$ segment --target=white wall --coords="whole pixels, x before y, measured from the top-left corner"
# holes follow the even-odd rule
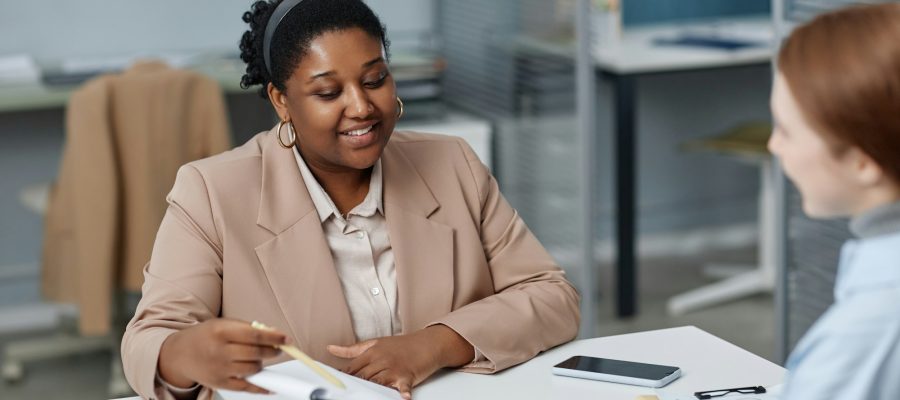
[[[39,60],[51,61],[67,57],[99,57],[145,53],[188,51],[213,49],[237,52],[237,43],[247,26],[240,18],[253,2],[249,0],[58,0],[51,1],[0,0],[0,54],[29,53]],[[370,5],[388,27],[389,32],[404,36],[433,30],[434,21],[434,0],[369,0]]]

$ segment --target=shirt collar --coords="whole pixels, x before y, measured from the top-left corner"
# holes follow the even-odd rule
[[[861,238],[870,238],[891,233],[900,232],[900,201],[875,208],[866,212],[859,216],[852,219],[850,223],[850,228],[853,234]]]
[[[340,220],[344,219],[340,212],[330,197],[318,182],[296,148],[295,147],[293,152],[303,180],[313,202],[322,223],[333,215]],[[379,158],[374,165],[370,180],[369,191],[364,200],[358,205],[351,210],[348,214],[357,215],[364,217],[369,217],[373,215],[377,212],[383,215],[383,176],[382,172],[381,159]]]
[[[844,244],[841,253],[839,266],[835,288],[835,297],[839,300],[858,292],[866,292],[881,287],[900,287],[900,266],[897,262],[900,245],[900,233],[891,233],[867,239],[851,240]]]

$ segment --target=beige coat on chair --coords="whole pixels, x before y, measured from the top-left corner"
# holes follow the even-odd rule
[[[143,281],[142,270],[149,257],[155,235],[166,208],[165,196],[174,181],[178,167],[187,162],[222,152],[230,147],[230,137],[221,90],[216,82],[197,73],[170,68],[158,62],[140,63],[120,74],[102,76],[87,83],[72,95],[66,111],[66,141],[59,175],[51,195],[45,223],[42,279],[44,295],[51,300],[78,304],[81,334],[102,335],[110,330],[112,295],[116,289],[139,290]]]
[[[169,334],[205,320],[218,317],[261,321],[288,333],[297,345],[315,359],[339,368],[347,362],[331,355],[325,348],[328,344],[348,345],[356,342],[350,315],[318,215],[291,151],[281,148],[273,131],[259,134],[241,147],[221,155],[188,164],[179,171],[145,276],[142,301],[122,340],[122,354],[126,375],[133,388],[145,398],[170,398],[155,381],[160,346]],[[540,352],[575,338],[579,323],[579,296],[564,274],[500,193],[495,180],[462,139],[395,131],[382,156],[385,216],[395,257],[398,291],[398,310],[404,335],[436,323],[448,325],[480,350],[492,366],[470,371],[490,373],[526,361]],[[210,398],[211,390],[204,389],[200,398]]]

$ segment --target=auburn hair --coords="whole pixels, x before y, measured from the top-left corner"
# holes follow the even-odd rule
[[[778,57],[777,65],[807,121],[822,134],[838,153],[854,146],[866,153],[895,181],[900,182],[900,2],[851,6],[823,14],[796,28],[784,42]]]

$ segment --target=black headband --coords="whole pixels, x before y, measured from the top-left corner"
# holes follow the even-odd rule
[[[263,46],[264,60],[266,68],[271,77],[272,72],[270,51],[271,41],[278,26],[287,14],[297,5],[304,0],[283,0],[276,8],[268,20],[265,31]]]

